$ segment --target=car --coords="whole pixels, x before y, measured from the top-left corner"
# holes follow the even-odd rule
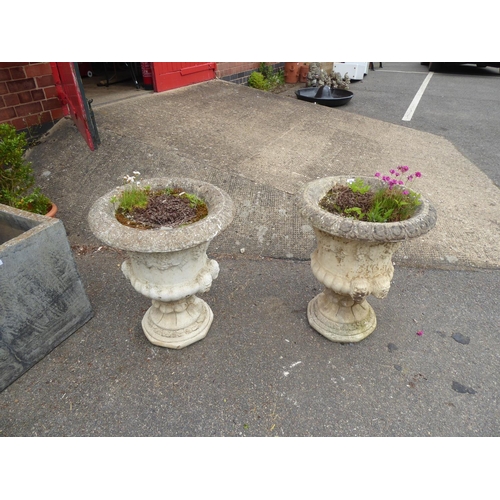
[[[442,71],[446,65],[454,65],[473,64],[481,68],[489,67],[500,68],[500,62],[423,62],[420,64],[429,66],[429,71],[438,72]]]

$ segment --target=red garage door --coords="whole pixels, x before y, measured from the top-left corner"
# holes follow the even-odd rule
[[[160,92],[192,84],[214,79],[215,77],[216,63],[188,62],[156,62],[151,64],[153,65],[153,69],[154,91]]]

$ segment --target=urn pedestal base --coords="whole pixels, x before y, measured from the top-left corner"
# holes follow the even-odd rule
[[[192,296],[175,302],[164,302],[153,300],[153,304],[148,310],[144,316],[142,322],[143,331],[150,342],[158,346],[176,349],[180,349],[204,338],[207,334],[213,320],[213,312],[206,302],[196,296]]]
[[[356,303],[351,297],[340,295],[328,289],[326,289],[309,302],[307,313],[310,326],[331,341],[347,343],[358,342],[362,340],[372,333],[375,329],[377,324],[376,317],[373,309],[365,299],[360,303]]]

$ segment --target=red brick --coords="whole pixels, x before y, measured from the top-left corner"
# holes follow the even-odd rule
[[[42,111],[42,107],[39,101],[26,104],[22,104],[16,107],[14,107],[18,117],[21,117],[34,114],[39,113]]]
[[[4,97],[4,99],[6,106],[10,106],[12,107],[17,105],[20,104],[20,100],[19,99],[18,94],[6,94]]]
[[[43,108],[45,110],[49,110],[59,108],[61,107],[61,103],[57,97],[42,102]]]
[[[27,62],[2,62],[4,63],[0,63],[0,68],[9,68],[13,67],[24,66],[28,64]]]
[[[45,93],[43,89],[38,89],[31,91],[32,100],[35,101],[40,101],[45,99]]]
[[[42,123],[42,115],[38,114],[33,114],[26,116],[22,117],[22,121],[24,122],[25,126],[24,128],[28,127],[32,127],[38,125]]]
[[[26,124],[23,118],[17,118],[16,119],[10,120],[9,123],[17,129],[15,130],[22,130],[22,129],[26,128]]]
[[[46,111],[37,116],[37,122],[38,124],[45,123],[52,121],[53,121],[52,118],[50,111]]]
[[[9,91],[6,83],[0,82],[0,95],[4,95],[8,93]]]
[[[26,79],[24,80],[20,80],[8,82],[7,83],[8,90],[12,93],[22,92],[22,91],[35,89],[36,85],[34,79]]]
[[[58,120],[66,116],[65,110],[62,108],[58,109],[51,110],[51,113],[53,121],[54,121]]]
[[[2,108],[6,107],[6,105],[3,97],[1,95],[0,98],[0,108]]]
[[[11,79],[10,72],[8,69],[0,69],[0,81],[7,81]]]
[[[16,113],[13,108],[4,108],[0,109],[0,123],[16,117]]]
[[[19,92],[17,95],[19,99],[20,104],[23,104],[28,103],[33,101],[32,95],[30,91],[22,91],[24,92]]]
[[[16,67],[10,68],[11,79],[14,80],[26,79],[26,74],[24,70],[24,67],[20,66],[22,67]]]
[[[58,97],[58,95],[57,88],[54,86],[50,87],[45,87],[43,90],[47,99],[54,97]]]
[[[53,86],[55,84],[54,81],[52,74],[48,75],[42,76],[36,78],[37,87],[40,88],[49,86]]]
[[[33,63],[25,67],[26,77],[33,77],[45,75],[52,75],[52,71],[51,68],[50,63]]]

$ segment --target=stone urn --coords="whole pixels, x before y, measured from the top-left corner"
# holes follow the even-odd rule
[[[357,342],[365,338],[375,330],[377,322],[374,311],[365,298],[371,294],[378,298],[385,298],[389,291],[394,270],[391,257],[404,240],[424,235],[434,227],[437,219],[437,213],[427,200],[421,198],[422,203],[413,217],[402,222],[386,223],[365,222],[330,213],[319,206],[319,202],[328,191],[336,184],[345,184],[354,177],[338,176],[319,179],[306,184],[299,193],[298,202],[301,214],[313,227],[317,241],[317,246],[311,256],[311,265],[314,276],[325,286],[323,291],[310,301],[307,312],[309,323],[314,329],[332,341],[341,342]],[[374,187],[382,185],[382,181],[375,178],[360,177]]]
[[[137,291],[152,300],[152,305],[145,314],[142,321],[142,328],[149,341],[155,345],[176,349],[182,348],[204,338],[207,334],[213,319],[213,312],[206,302],[195,295],[208,291],[218,275],[219,267],[216,261],[208,258],[206,252],[211,240],[231,223],[234,215],[234,205],[228,194],[212,184],[187,178],[155,178],[143,180],[142,185],[150,186],[152,190],[170,187],[178,187],[203,199],[208,206],[208,215],[198,222],[173,228],[147,229],[132,228],[121,224],[115,217],[115,206],[110,200],[121,193],[126,187],[119,187],[100,198],[93,204],[88,217],[90,227],[95,236],[107,245],[125,251],[128,258],[122,263],[122,271]]]

